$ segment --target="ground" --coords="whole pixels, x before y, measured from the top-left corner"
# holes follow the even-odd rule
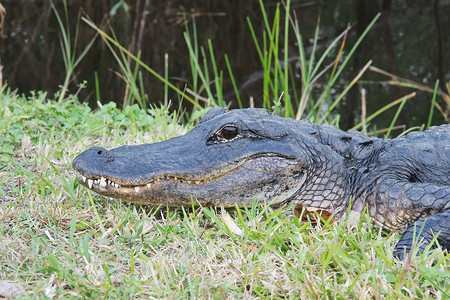
[[[74,97],[59,105],[44,93],[32,93],[27,97],[4,91],[0,96],[0,270],[0,288],[18,289],[21,298],[106,298],[272,298],[427,298],[448,299],[450,294],[450,271],[449,254],[438,249],[425,251],[422,255],[411,255],[404,262],[393,258],[391,254],[400,235],[381,232],[364,219],[353,229],[343,224],[327,224],[315,226],[287,217],[282,210],[275,211],[263,205],[255,205],[246,209],[224,211],[219,208],[189,208],[143,207],[96,195],[79,185],[71,168],[72,159],[83,150],[95,145],[111,148],[124,144],[138,144],[163,140],[184,133],[194,125],[179,126],[178,117],[167,113],[167,109],[152,109],[148,112],[133,106],[121,111],[112,104],[104,105],[93,111]]]

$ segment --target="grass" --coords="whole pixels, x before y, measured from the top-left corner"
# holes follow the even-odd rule
[[[440,250],[427,251],[404,262],[392,258],[392,252],[399,235],[387,235],[372,227],[369,222],[362,222],[355,228],[348,228],[343,224],[316,226],[287,217],[284,212],[257,205],[244,209],[224,211],[219,208],[174,209],[169,211],[164,207],[142,207],[98,196],[77,184],[70,162],[80,151],[97,144],[108,148],[123,144],[138,144],[162,140],[185,133],[190,127],[177,125],[180,116],[170,114],[163,107],[144,111],[135,104],[119,111],[112,103],[100,106],[94,111],[71,96],[59,104],[44,93],[33,92],[28,96],[15,94],[5,88],[0,95],[0,236],[0,278],[24,289],[21,298],[315,298],[429,298],[445,299],[450,293],[450,256]]]

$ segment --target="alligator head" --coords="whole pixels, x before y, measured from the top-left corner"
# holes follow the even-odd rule
[[[202,205],[231,207],[251,204],[254,198],[260,201],[269,201],[273,204],[285,202],[294,197],[300,190],[305,181],[314,159],[306,146],[316,131],[313,124],[305,122],[302,128],[298,128],[300,122],[275,116],[262,109],[246,109],[227,111],[221,108],[214,108],[209,111],[194,129],[182,136],[158,143],[133,146],[122,146],[111,150],[95,147],[85,151],[75,158],[73,166],[77,173],[78,181],[83,185],[102,195],[142,204],[163,204],[171,206],[189,205],[196,200]],[[298,134],[304,134],[303,146],[298,145]]]
[[[422,249],[433,240],[433,234],[439,232],[438,241],[446,250],[450,249],[449,203],[449,141],[450,133],[448,125],[431,128],[426,131],[387,141],[369,137],[357,132],[344,132],[332,126],[318,126],[306,121],[296,121],[275,116],[262,109],[245,109],[228,111],[218,108],[210,110],[194,129],[182,136],[158,143],[135,146],[124,146],[109,150],[97,147],[85,151],[75,158],[73,165],[80,183],[100,194],[133,202],[148,204],[160,204],[172,206],[189,205],[197,200],[201,205],[228,207],[250,205],[254,199],[278,205],[292,205],[296,214],[300,208],[324,210],[331,213],[339,219],[345,216],[350,204],[349,218],[357,219],[367,205],[369,214],[375,225],[390,230],[405,231],[404,235],[396,247],[395,255],[399,257],[411,249],[417,227],[424,229],[421,235],[425,240]]]

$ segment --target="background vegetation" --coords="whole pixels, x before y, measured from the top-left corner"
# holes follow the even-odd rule
[[[281,96],[294,98],[302,93],[303,80],[298,41],[292,25],[286,35],[283,4],[276,1],[265,1],[264,9],[267,13],[267,20],[263,17],[259,1],[158,1],[140,0],[131,2],[122,0],[86,1],[53,1],[65,27],[70,31],[72,50],[75,44],[75,30],[78,30],[76,50],[71,52],[77,57],[85,50],[96,34],[92,28],[78,18],[80,11],[95,24],[117,40],[124,47],[161,75],[167,74],[169,81],[181,90],[189,89],[203,99],[210,98],[196,72],[197,66],[192,63],[192,54],[188,49],[184,33],[188,28],[192,45],[204,72],[221,74],[222,91],[211,90],[215,99],[222,92],[224,103],[232,107],[239,106],[227,65],[226,54],[243,106],[249,106],[251,98],[255,106],[265,106],[268,100],[279,99],[281,94],[264,94],[266,67],[274,67],[277,59],[283,69],[286,54],[289,62],[289,92]],[[371,59],[372,64],[353,87],[346,93],[335,109],[341,116],[340,127],[347,130],[361,121],[361,89],[366,89],[365,104],[368,115],[391,102],[415,91],[416,95],[404,105],[405,113],[399,114],[399,123],[407,127],[418,126],[427,122],[431,98],[429,93],[438,79],[440,89],[436,101],[444,111],[444,115],[435,113],[433,123],[437,124],[448,120],[448,89],[450,57],[450,44],[444,33],[450,25],[450,5],[444,1],[415,0],[411,1],[394,0],[372,1],[311,1],[295,0],[290,3],[291,16],[298,19],[305,54],[308,58],[314,51],[316,59],[327,50],[332,41],[351,25],[342,48],[344,57],[380,11],[381,15],[348,62],[329,92],[331,100],[336,99]],[[31,90],[45,90],[51,95],[60,90],[68,71],[61,52],[61,29],[50,1],[46,0],[30,1],[4,0],[3,4],[7,13],[4,21],[0,51],[3,67],[3,81],[20,92],[27,93]],[[73,70],[68,87],[70,93],[78,93],[81,99],[95,108],[97,100],[117,102],[119,108],[134,101],[157,104],[172,100],[172,109],[177,111],[181,98],[169,88],[167,94],[162,82],[141,68],[137,68],[131,59],[118,57],[127,61],[140,93],[130,96],[130,81],[102,39],[97,38],[78,66]],[[265,41],[278,39],[279,49],[274,49],[269,66],[263,64],[254,43],[248,20],[262,50]],[[316,100],[326,88],[331,72],[318,78],[315,84],[318,92],[312,93],[311,100]],[[395,114],[395,109],[371,122],[379,128],[387,127]],[[341,44],[337,44],[323,64],[323,68],[337,57]],[[280,5],[278,36],[269,37],[269,30],[276,30],[276,11]],[[392,76],[381,75],[374,67],[390,72]],[[187,100],[180,102],[190,111],[192,107]],[[210,55],[208,38],[214,51],[214,59]],[[399,78],[404,78],[412,82],[398,83]],[[68,16],[66,24],[64,9],[66,3]],[[209,84],[213,87],[217,82],[212,78]],[[318,23],[319,35],[315,38]],[[83,90],[78,87],[85,82]]]

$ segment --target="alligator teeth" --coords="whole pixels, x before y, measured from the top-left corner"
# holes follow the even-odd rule
[[[103,188],[120,188],[121,186],[113,181],[102,176],[102,177],[95,179],[90,179],[80,174],[80,179],[84,182],[86,182],[89,188],[92,189],[93,185],[98,185]],[[140,188],[146,186],[146,188],[150,188],[156,183],[160,183],[161,179],[178,181],[182,183],[199,185],[204,181],[200,180],[189,180],[177,177],[178,176],[173,176],[165,175],[165,176],[154,179],[153,181],[142,186],[135,186],[134,189],[137,194],[140,190]]]
[[[107,186],[107,183],[105,178],[103,177],[101,177],[99,184],[100,186],[104,188],[105,187]]]

